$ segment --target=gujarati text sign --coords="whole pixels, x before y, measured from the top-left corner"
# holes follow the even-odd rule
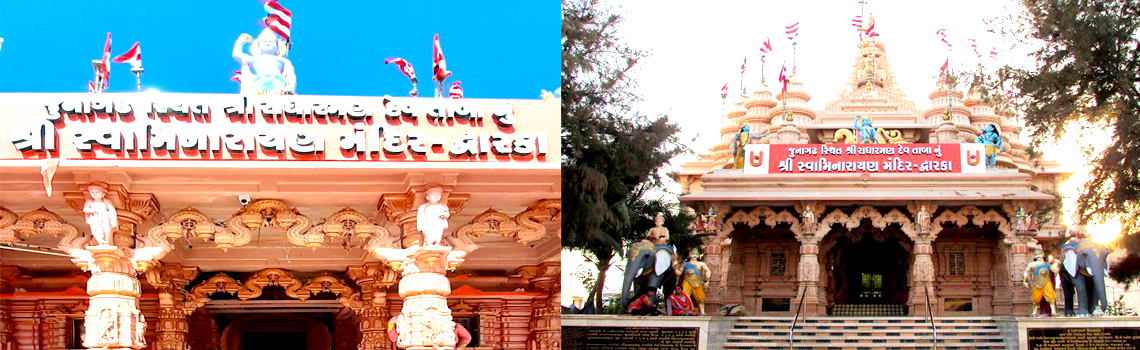
[[[1140,349],[1140,329],[1132,328],[1114,327],[1116,328],[1031,328],[1027,329],[1028,345],[1029,350],[1055,350],[1078,349],[1117,350],[1127,350]]]
[[[698,350],[699,328],[618,327],[562,326],[561,331],[563,348],[571,350],[637,350],[648,349],[671,350]]]
[[[746,174],[797,174],[832,173],[985,173],[984,144],[964,144],[750,144],[745,146],[744,170]]]

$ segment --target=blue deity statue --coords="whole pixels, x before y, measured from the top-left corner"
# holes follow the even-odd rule
[[[266,28],[255,40],[248,34],[242,33],[234,44],[233,53],[233,58],[241,64],[241,72],[240,81],[242,94],[275,95],[290,95],[295,93],[296,78],[294,74],[294,68],[289,60],[284,57],[287,53],[288,49],[285,41],[280,39],[272,30]],[[244,43],[252,41],[249,54],[243,53]]]
[[[734,169],[744,169],[744,146],[750,143],[754,139],[759,140],[770,135],[771,132],[760,135],[751,135],[750,126],[745,124],[735,136],[732,141],[731,147],[734,161]]]
[[[980,143],[985,145],[986,163],[987,168],[996,168],[996,155],[1004,149],[1004,145],[1000,135],[995,125],[991,124],[986,126],[984,132],[976,138],[975,143]]]
[[[876,128],[871,125],[872,121],[870,116],[863,117],[857,115],[854,122],[854,129],[857,135],[857,143],[863,144],[864,143],[868,143],[873,144],[878,143],[876,132]]]

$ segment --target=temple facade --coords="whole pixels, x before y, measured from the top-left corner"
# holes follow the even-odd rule
[[[557,101],[321,96],[264,96],[138,93],[134,94],[0,94],[0,299],[0,350],[80,349],[395,349],[388,330],[399,328],[402,349],[450,349],[465,329],[474,349],[559,349],[560,156]],[[442,243],[427,242],[418,217],[423,204],[434,201],[446,208],[429,212],[444,223]]]
[[[800,309],[803,316],[926,316],[928,308],[934,316],[1028,316],[1031,309],[1030,290],[1022,286],[1022,273],[1034,249],[1052,247],[1064,237],[1058,187],[1069,175],[1058,163],[1031,158],[1020,135],[1023,125],[997,102],[987,102],[978,88],[960,92],[941,78],[927,96],[932,107],[920,111],[896,83],[883,42],[868,37],[856,46],[853,69],[843,92],[820,111],[807,106],[812,97],[793,73],[784,93],[774,94],[764,85],[739,100],[728,112],[720,141],[698,160],[682,165],[677,177],[683,188],[682,201],[701,215],[695,228],[703,238],[704,259],[713,272],[707,292],[709,309],[728,304],[743,305],[748,315],[793,315]]]

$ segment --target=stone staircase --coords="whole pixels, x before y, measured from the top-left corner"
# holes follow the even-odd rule
[[[832,307],[831,316],[858,316],[862,317],[867,316],[906,316],[906,306],[895,304],[843,304]]]
[[[820,317],[802,318],[797,322],[791,349],[932,349],[933,338],[929,320],[918,317]],[[1006,349],[1006,344],[994,319],[989,317],[937,317],[935,321],[938,334],[938,349]],[[788,333],[793,317],[741,317],[736,322],[724,345],[724,349],[789,349]]]

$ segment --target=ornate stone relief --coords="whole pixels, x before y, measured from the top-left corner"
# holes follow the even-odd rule
[[[513,239],[520,244],[526,244],[543,238],[546,234],[546,228],[542,223],[547,222],[560,222],[560,200],[554,199],[546,199],[538,202],[513,218],[500,212],[490,209],[474,217],[469,224],[460,228],[453,233],[454,237],[458,238],[469,247],[476,247],[470,237],[481,237],[486,234],[496,234]]]
[[[271,199],[260,199],[248,204],[243,211],[234,216],[225,223],[228,230],[214,236],[215,243],[224,250],[236,246],[247,244],[252,241],[253,231],[263,227],[277,227],[285,230],[287,240],[295,245],[308,246],[310,241],[323,242],[323,236],[318,238],[310,238],[305,235],[311,226],[311,220],[298,212],[295,208],[290,208],[284,201]]]
[[[253,277],[243,283],[223,273],[219,273],[194,287],[187,297],[186,307],[184,311],[188,314],[208,303],[212,294],[219,292],[235,295],[238,300],[244,301],[261,296],[265,287],[272,286],[282,287],[285,291],[285,295],[291,298],[304,301],[319,293],[328,292],[336,295],[341,303],[347,305],[357,292],[342,281],[328,274],[321,275],[303,283],[286,270],[274,268],[269,268],[256,272]]]
[[[764,206],[759,206],[748,212],[741,210],[736,211],[725,219],[723,224],[719,225],[718,236],[723,236],[727,237],[731,232],[735,230],[734,225],[738,223],[743,223],[751,227],[758,226],[761,222],[770,227],[774,227],[780,223],[787,223],[791,224],[791,231],[797,235],[802,234],[802,228],[799,218],[785,209],[777,213],[771,208]]]
[[[324,245],[326,240],[340,239],[345,240],[358,239],[365,242],[372,240],[388,241],[390,234],[386,229],[374,223],[364,215],[350,208],[345,208],[328,217],[319,224],[308,230],[297,242],[291,237],[290,242],[315,249]]]
[[[40,234],[49,235],[55,237],[62,237],[58,247],[65,252],[73,249],[82,249],[87,240],[82,239],[85,235],[75,227],[67,223],[58,215],[43,208],[21,215],[17,218],[14,213],[4,208],[0,208],[0,243],[8,244],[16,243],[33,235]]]

